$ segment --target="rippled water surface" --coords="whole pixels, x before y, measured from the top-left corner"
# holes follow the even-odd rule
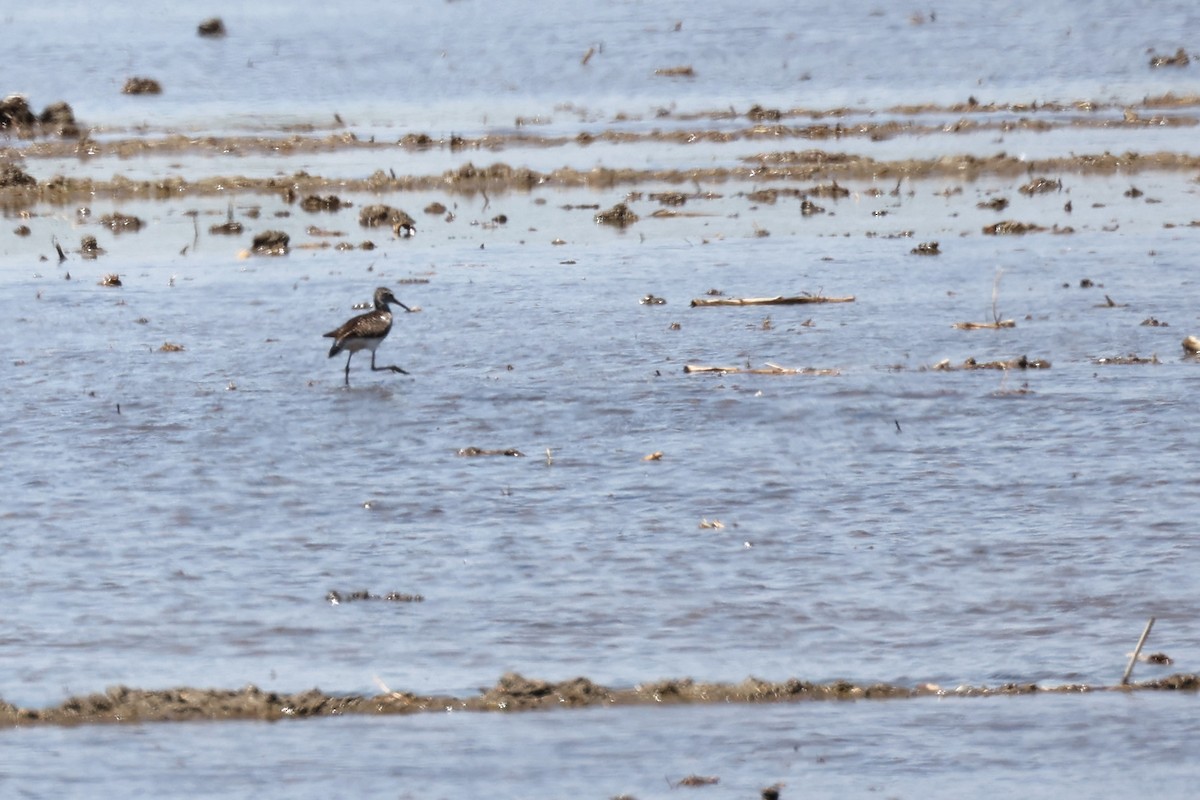
[[[35,207],[24,239],[11,209],[0,232],[0,323],[9,347],[0,382],[0,592],[0,698],[37,707],[108,686],[201,686],[471,694],[508,672],[621,686],[667,677],[960,684],[1116,683],[1146,618],[1158,618],[1151,644],[1189,673],[1200,663],[1195,526],[1198,363],[1184,358],[1179,340],[1199,328],[1193,174],[1064,178],[1065,194],[1012,199],[1016,217],[1071,223],[1073,235],[981,236],[980,227],[999,218],[975,202],[1012,181],[932,182],[873,197],[861,186],[819,218],[802,219],[793,204],[642,222],[623,233],[547,209],[616,203],[624,188],[448,198],[436,192],[381,199],[416,210],[435,198],[453,204],[453,224],[423,219],[412,241],[379,234],[374,252],[294,248],[286,258],[242,257],[246,243],[202,234],[228,207],[262,206],[254,229],[320,224],[365,239],[354,208],[315,218],[273,196],[194,199]],[[195,23],[221,9],[192,4],[107,10],[59,2],[5,13],[9,90],[72,103],[78,117],[121,131],[140,113],[166,128],[230,133],[291,119],[323,126],[335,112],[369,132],[488,132],[540,114],[565,135],[620,111],[765,102],[812,106],[1011,100],[1136,102],[1146,95],[1195,90],[1195,70],[1149,71],[1147,49],[1172,52],[1198,20],[1190,3],[1166,3],[1153,15],[1112,3],[961,5],[935,13],[767,3],[609,3],[496,6],[465,0],[400,11],[391,3],[264,5],[224,17],[231,35],[215,43],[196,39]],[[1195,779],[1183,745],[1195,740],[1195,696],[1101,695],[720,707],[7,731],[0,788],[59,796],[126,794],[339,796],[658,797],[689,773],[722,777],[704,797],[749,797],[779,781],[785,796],[1109,796],[1157,785],[1160,796],[1185,796]],[[31,174],[324,173],[363,177],[378,168],[436,173],[481,154],[424,156],[325,155],[24,163]],[[357,355],[348,390],[323,338],[378,287],[390,286],[407,306],[377,358],[412,374],[372,373]],[[526,150],[501,154],[510,164],[731,162],[762,146]],[[1120,133],[1082,131],[953,142],[953,152],[1122,150]],[[855,297],[853,304],[691,309],[712,288],[734,298],[810,292]],[[931,372],[935,363],[1020,357],[1051,361],[1050,370]],[[834,368],[839,375],[684,374],[684,364]],[[1194,153],[1193,129],[1174,129],[1128,146]],[[326,602],[329,590],[420,594],[424,602]],[[94,221],[115,208],[148,220],[142,233],[113,236]],[[161,99],[118,95],[124,77],[145,72],[165,82]],[[927,154],[928,140],[853,143],[864,152]],[[1015,318],[1010,330],[961,332],[953,322]],[[108,252],[88,262],[70,249],[90,231]],[[693,81],[656,78],[654,69],[693,63]],[[520,450],[524,457],[460,457],[464,447]],[[912,257],[915,242],[937,239],[943,256]],[[1101,358],[1157,355],[1158,364],[1110,365]],[[122,288],[98,287],[103,272],[119,272]],[[1152,203],[1123,196],[1134,182]]]

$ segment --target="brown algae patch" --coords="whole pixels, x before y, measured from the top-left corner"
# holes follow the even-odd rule
[[[425,696],[390,690],[377,695],[333,695],[315,689],[294,693],[268,692],[251,685],[238,690],[184,688],[145,690],[117,686],[100,693],[68,698],[58,705],[41,709],[22,708],[0,701],[0,725],[13,726],[40,724],[63,725],[110,723],[172,722],[206,720],[275,720],[350,715],[397,715],[436,711],[514,712],[598,706],[637,706],[740,703],[745,704],[849,700],[889,700],[928,697],[966,697],[1130,691],[1200,691],[1200,675],[1179,673],[1162,679],[1120,686],[1072,684],[1046,687],[1035,683],[1008,683],[998,686],[960,686],[948,690],[930,683],[909,687],[881,683],[859,684],[847,681],[815,683],[793,679],[775,683],[751,677],[739,683],[704,683],[686,679],[663,680],[623,689],[604,687],[583,677],[554,682],[508,673],[494,685],[466,698],[438,695]]]

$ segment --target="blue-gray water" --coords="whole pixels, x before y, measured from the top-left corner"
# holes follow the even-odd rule
[[[1197,331],[1195,181],[1168,173],[1064,178],[1065,194],[1022,198],[1009,178],[914,182],[898,196],[870,197],[865,184],[812,220],[786,205],[749,209],[728,184],[710,216],[642,221],[623,234],[554,209],[565,204],[613,205],[626,189],[549,191],[484,198],[429,193],[348,199],[419,209],[431,199],[457,204],[455,222],[424,216],[412,241],[359,229],[356,208],[314,217],[261,195],[232,198],[263,209],[252,229],[334,227],[381,244],[374,252],[294,249],[286,258],[239,258],[246,241],[207,236],[227,199],[133,202],[35,207],[28,221],[9,211],[0,234],[0,321],[9,347],[0,382],[0,592],[0,698],[35,707],[117,683],[151,689],[182,685],[367,693],[379,688],[470,695],[508,671],[625,686],[665,677],[961,683],[1116,683],[1146,618],[1158,617],[1150,645],[1190,672],[1200,663],[1195,528],[1198,364],[1182,358],[1181,338]],[[2,32],[13,45],[5,90],[26,92],[35,106],[66,98],[80,118],[126,135],[144,117],[153,130],[274,131],[292,119],[324,125],[335,112],[367,131],[487,132],[539,114],[568,135],[620,111],[645,114],[629,127],[650,130],[657,106],[715,110],[735,101],[822,108],[979,100],[1139,102],[1144,96],[1195,91],[1195,70],[1149,70],[1147,48],[1172,53],[1198,14],[1188,3],[1163,4],[1154,15],[1113,3],[961,5],[916,23],[910,10],[720,3],[551,5],[529,23],[526,7],[461,1],[399,10],[390,4],[260,6],[242,15],[199,4],[108,11],[67,3],[4,12]],[[1185,749],[1196,737],[1194,696],[1076,695],[529,714],[6,731],[0,788],[27,796],[165,795],[658,797],[688,773],[722,777],[704,797],[747,797],[780,780],[784,796],[1114,796],[1151,787],[1161,796],[1186,796],[1195,779]],[[268,157],[24,162],[31,174],[369,174],[377,168],[422,172],[407,153]],[[846,143],[855,153],[1195,151],[1193,128],[1146,131],[1125,142],[1120,130]],[[378,354],[413,374],[371,373],[356,355],[348,391],[322,337],[386,284],[410,307]],[[711,164],[767,149],[759,142],[717,148],[511,150],[494,156],[509,163]],[[983,236],[979,228],[1000,218],[974,205],[994,190],[1011,196],[1013,217],[1074,225],[1073,235]],[[713,287],[732,297],[816,292],[857,297],[847,305],[689,309]],[[1024,354],[1053,362],[1046,372],[928,372],[938,360],[1007,359]],[[836,368],[840,376],[684,375],[685,363]],[[326,603],[328,590],[421,593],[424,603]],[[108,251],[97,260],[56,263],[52,236],[71,249],[88,232]],[[147,219],[146,231],[114,237],[94,221],[115,208]],[[146,73],[164,81],[161,98],[120,96],[125,76]],[[194,24],[220,12],[231,34],[218,43],[196,39]],[[1012,330],[963,332],[953,322],[990,320],[995,309],[1018,323]],[[525,458],[457,456],[467,446],[520,449]],[[1095,358],[1158,354],[1158,365],[1102,366]],[[692,82],[654,77],[653,69],[693,63]],[[943,256],[909,256],[912,245],[936,238]],[[486,163],[491,155],[441,153],[428,158]],[[97,286],[105,272],[120,272],[123,288]],[[1133,183],[1157,204],[1122,196]]]

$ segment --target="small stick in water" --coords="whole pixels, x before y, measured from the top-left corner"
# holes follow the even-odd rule
[[[1121,685],[1127,685],[1138,657],[1148,637],[1155,622],[1155,618],[1151,617],[1142,633],[1135,649],[1131,656],[1121,680]]]

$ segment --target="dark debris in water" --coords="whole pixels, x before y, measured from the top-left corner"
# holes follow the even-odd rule
[[[326,595],[325,599],[332,605],[339,605],[343,603],[359,601],[379,601],[405,603],[417,603],[425,601],[421,594],[407,594],[393,591],[383,595],[373,594],[366,590],[346,592],[331,590]]]
[[[1093,363],[1100,365],[1130,365],[1153,364],[1160,364],[1161,362],[1155,354],[1145,357],[1135,354],[1127,354],[1129,355],[1117,356],[1099,357],[1094,359]]]
[[[457,451],[457,455],[463,457],[497,456],[520,457],[524,457],[524,454],[516,448],[498,449],[487,449],[470,446],[461,449]]]
[[[392,690],[373,696],[328,694],[317,689],[288,694],[265,691],[252,685],[239,690],[188,688],[145,690],[114,686],[101,693],[71,697],[56,706],[39,709],[22,708],[0,701],[0,726],[47,724],[56,725],[132,723],[204,720],[271,720],[349,715],[385,715],[456,710],[483,712],[517,712],[556,708],[577,708],[599,706],[652,706],[743,703],[756,704],[814,701],[854,701],[932,697],[972,697],[1148,691],[1173,691],[1200,692],[1200,675],[1177,674],[1156,680],[1120,686],[1072,684],[1045,687],[1036,683],[1008,683],[998,686],[960,686],[948,689],[929,683],[908,687],[889,684],[859,684],[843,681],[821,684],[793,679],[775,683],[751,677],[739,683],[698,683],[689,678],[657,681],[628,688],[608,688],[581,677],[555,683],[508,672],[495,685],[469,697],[425,696]]]
[[[979,361],[970,356],[959,365],[952,364],[948,358],[928,368],[935,371],[979,370],[1048,369],[1052,366],[1049,361],[1042,359],[1031,359],[1024,355],[1005,361]]]

